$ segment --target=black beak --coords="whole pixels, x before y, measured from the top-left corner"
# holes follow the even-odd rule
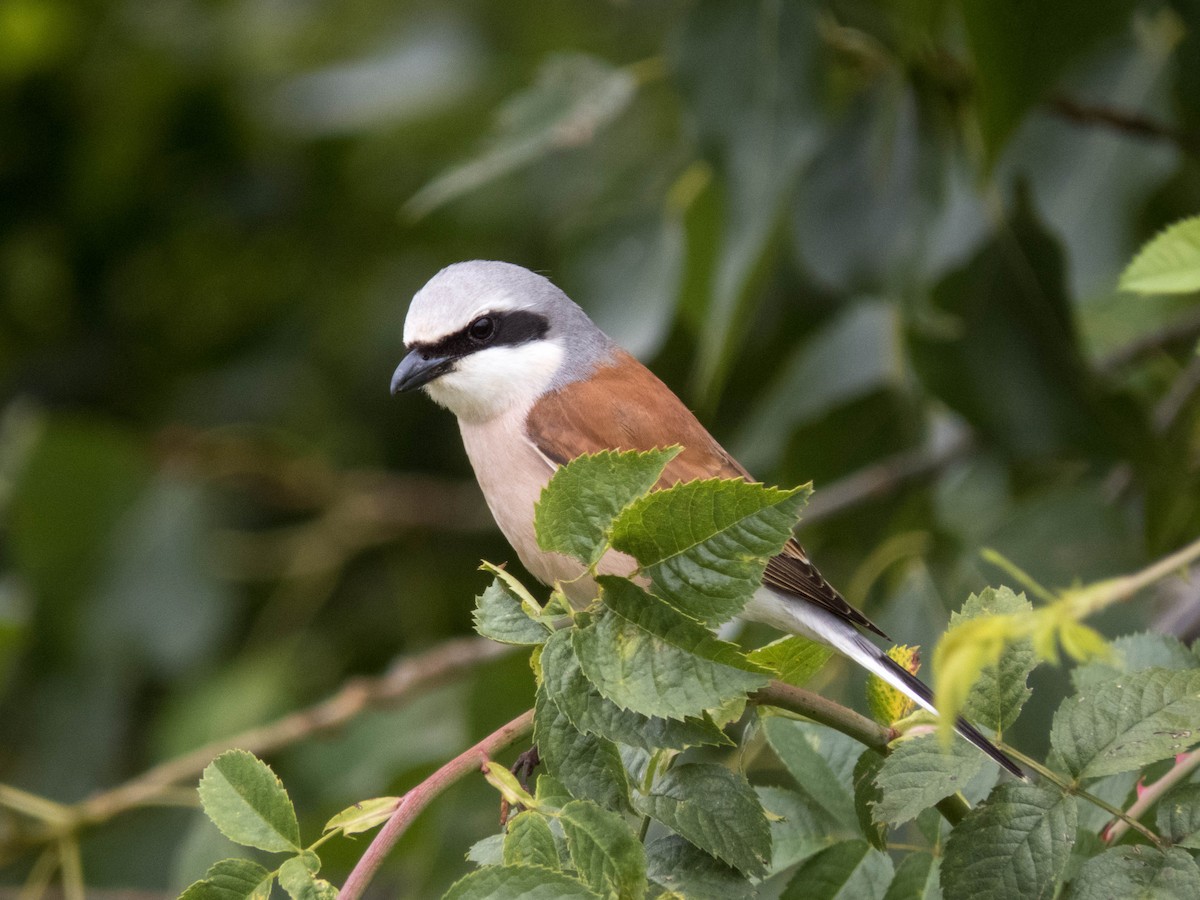
[[[454,358],[435,356],[425,357],[420,351],[414,350],[406,355],[393,374],[390,388],[393,395],[419,388],[451,370],[454,363]]]

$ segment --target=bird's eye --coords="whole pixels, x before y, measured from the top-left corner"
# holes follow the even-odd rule
[[[496,323],[494,319],[488,316],[481,316],[472,322],[468,327],[468,335],[474,341],[482,343],[491,339],[494,335],[496,331]]]

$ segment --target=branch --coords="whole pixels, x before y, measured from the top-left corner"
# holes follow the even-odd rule
[[[21,842],[24,846],[39,844],[106,821],[129,810],[155,801],[170,787],[185,779],[198,777],[208,763],[221,752],[235,747],[263,756],[308,737],[339,728],[369,708],[400,703],[421,690],[442,684],[480,664],[510,653],[514,648],[477,637],[445,642],[421,654],[401,659],[378,678],[356,679],[345,684],[336,694],[314,705],[288,715],[276,721],[208,744],[158,765],[119,786],[93,796],[72,806],[56,806],[57,816],[43,820],[47,824]],[[17,849],[10,845],[0,850]]]
[[[1180,150],[1191,155],[1200,155],[1200,136],[1176,128],[1141,114],[1103,105],[1086,104],[1063,95],[1057,95],[1050,99],[1050,105],[1060,116],[1080,125],[1097,125],[1106,127],[1136,138],[1165,141],[1175,144]]]
[[[854,711],[810,691],[778,681],[771,681],[767,686],[750,695],[750,701],[760,705],[771,706],[797,713],[840,732],[877,751],[886,752],[889,742],[897,736],[895,732]]]
[[[1175,766],[1151,785],[1146,787],[1126,811],[1123,818],[1115,818],[1101,830],[1101,838],[1108,844],[1115,844],[1131,826],[1130,821],[1136,821],[1166,794],[1173,787],[1190,776],[1200,765],[1200,748],[1178,757]]]
[[[533,728],[533,710],[529,710],[444,765],[432,775],[406,793],[400,800],[395,811],[354,868],[339,894],[340,900],[358,900],[390,851],[411,823],[428,804],[448,787],[472,772],[480,769],[492,756],[528,734]]]

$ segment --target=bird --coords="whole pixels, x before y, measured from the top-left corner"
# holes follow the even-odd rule
[[[527,570],[546,586],[559,585],[573,603],[584,606],[596,596],[596,587],[577,560],[538,548],[534,525],[534,507],[555,470],[579,456],[604,450],[643,451],[677,445],[683,449],[668,463],[654,490],[702,478],[754,479],[707,430],[681,399],[644,365],[605,334],[576,303],[546,277],[509,262],[474,260],[451,264],[437,273],[413,296],[403,327],[404,355],[390,381],[392,395],[419,389],[456,416],[466,453],[493,518]],[[866,633],[888,640],[886,634],[827,582],[794,537],[766,564],[763,580],[739,616],[828,645],[936,714],[931,689],[890,658]],[[957,718],[954,729],[1012,775],[1024,779],[1024,771],[964,718]],[[597,573],[628,575],[637,567],[633,558],[610,549],[597,565]]]

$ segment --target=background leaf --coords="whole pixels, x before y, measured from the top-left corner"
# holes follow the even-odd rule
[[[1183,220],[1170,226],[1146,244],[1121,275],[1120,284],[1121,289],[1143,294],[1164,293],[1186,293],[1200,291],[1200,216]]]

